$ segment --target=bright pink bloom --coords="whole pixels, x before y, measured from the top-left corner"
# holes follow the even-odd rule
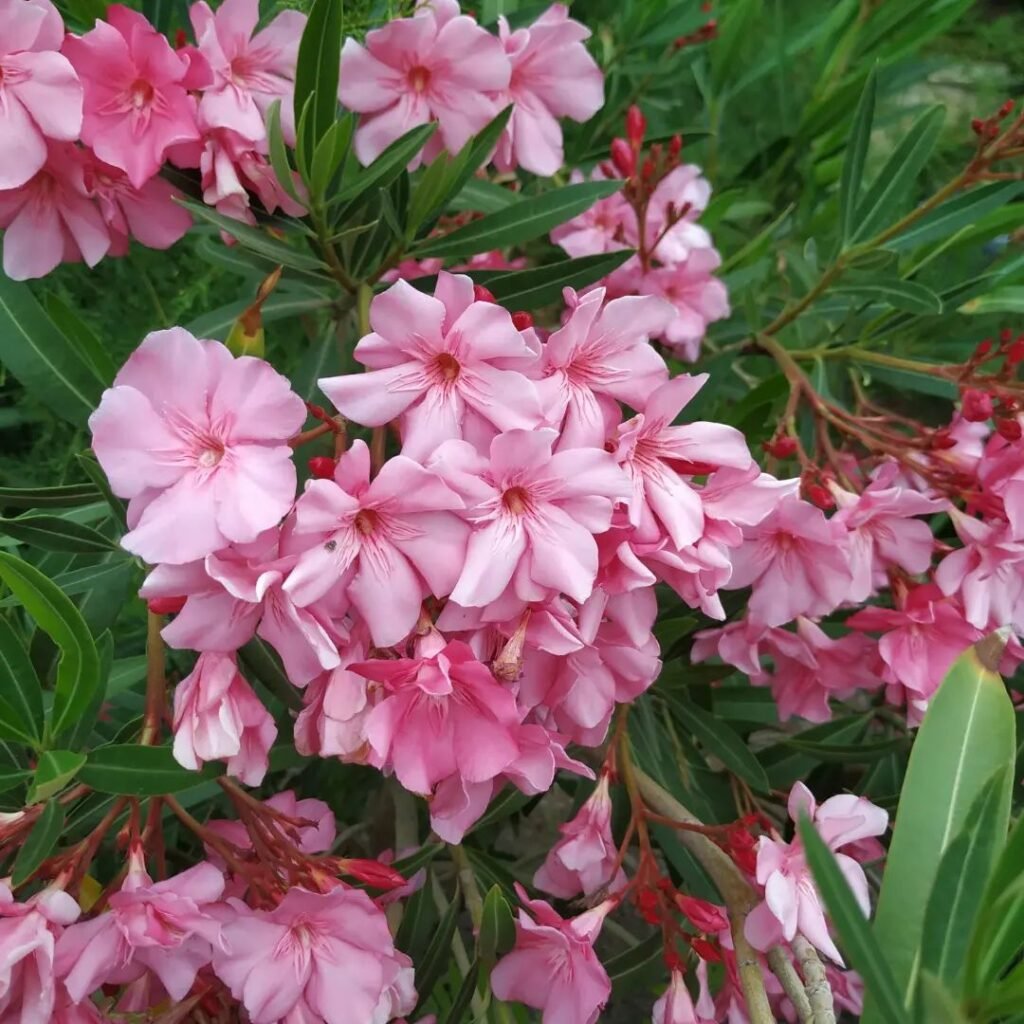
[[[499,169],[510,171],[516,164],[535,174],[549,177],[561,168],[563,161],[562,131],[557,119],[565,116],[580,122],[588,120],[604,105],[603,75],[583,43],[592,34],[585,26],[569,17],[568,8],[562,4],[554,4],[527,28],[511,31],[504,16],[499,18],[499,35],[511,65],[511,79],[499,105],[515,103],[509,123],[499,142],[495,162]]]
[[[496,998],[507,1001],[515,1000],[542,1011],[542,1024],[595,1024],[611,993],[611,983],[593,948],[605,917],[615,907],[615,901],[609,900],[579,916],[568,920],[561,918],[547,902],[529,899],[517,882],[516,888],[523,906],[519,909],[515,948],[498,962],[491,975],[491,988]]]
[[[593,535],[606,531],[610,524],[614,500],[626,497],[628,482],[611,455],[599,449],[583,448],[551,453],[558,434],[553,429],[507,431],[494,439],[487,458],[462,441],[447,442],[429,462],[466,500],[466,511],[461,514],[476,527],[470,538],[462,572],[450,596],[459,604],[470,608],[490,604],[508,590],[518,602],[544,601],[561,591],[581,603],[591,594],[598,567],[598,551]]]
[[[259,0],[225,0],[214,12],[204,0],[200,0],[190,8],[190,17],[199,49],[212,71],[214,83],[203,91],[199,106],[199,116],[204,128],[228,128],[254,143],[266,138],[265,117],[274,100],[281,100],[281,122],[285,141],[294,145],[293,89],[299,43],[307,17],[295,9],[282,11],[262,30],[256,31],[259,20]]]
[[[309,854],[321,853],[330,850],[336,838],[336,822],[334,814],[325,803],[315,798],[297,799],[293,790],[287,790],[276,794],[263,802],[265,806],[287,817],[303,823],[293,825],[274,819],[274,827],[297,845],[302,852]],[[236,820],[212,819],[206,822],[208,828],[240,849],[245,850],[252,848],[252,838],[244,823]],[[207,854],[210,860],[220,866],[216,851],[208,847]]]
[[[28,182],[47,162],[47,139],[68,143],[77,139],[82,125],[83,91],[74,70],[66,58],[57,52],[63,39],[63,24],[57,11],[48,0],[0,0],[0,190],[16,188]]]
[[[613,893],[626,886],[626,875],[617,863],[617,849],[611,830],[612,803],[610,798],[608,776],[602,775],[595,790],[583,805],[573,820],[559,827],[563,837],[550,851],[544,863],[534,876],[534,886],[561,899],[572,899],[582,894],[589,895],[604,888]]]
[[[339,98],[347,108],[363,115],[355,136],[355,151],[362,164],[371,163],[388,145],[417,126],[437,120],[441,144],[451,153],[456,153],[500,111],[494,96],[509,87],[511,68],[501,43],[467,15],[460,15],[457,0],[436,0],[420,6],[412,18],[396,19],[366,34],[365,47],[348,38],[343,47]],[[439,149],[439,145],[428,146],[427,156]]]
[[[174,757],[185,768],[197,770],[208,760],[227,759],[227,772],[251,787],[261,782],[267,770],[269,750],[278,732],[273,719],[237,668],[233,654],[202,653],[191,674],[179,683],[174,693]]]
[[[745,930],[748,939],[757,949],[766,950],[781,940],[791,941],[798,932],[840,966],[843,961],[830,936],[823,906],[807,864],[799,836],[789,843],[762,835],[758,844],[756,877],[759,884],[765,887],[765,901],[757,906],[748,917]],[[864,798],[847,795],[834,796],[819,807],[803,783],[797,783],[791,792],[788,806],[790,817],[795,821],[804,813],[811,817],[817,830],[831,850],[865,915],[870,913],[868,883],[860,864],[841,849],[885,833],[888,821],[888,813]]]
[[[495,303],[474,301],[470,277],[440,273],[433,298],[400,280],[370,304],[370,323],[375,331],[359,340],[354,355],[369,371],[319,380],[319,386],[344,416],[367,426],[381,426],[401,415],[403,454],[422,460],[446,439],[465,438],[480,446],[504,429],[532,429],[542,424],[541,408],[534,384],[520,373],[499,367],[502,359],[533,359],[534,353],[514,325],[509,312]]]
[[[427,794],[442,780],[455,774],[473,784],[493,780],[520,754],[518,741],[519,717],[512,693],[497,682],[487,667],[479,662],[467,644],[453,640],[432,658],[365,661],[351,666],[349,670],[384,685],[386,694],[371,713],[366,725],[367,738],[382,763],[391,764],[400,783],[411,792]]]
[[[578,257],[620,250],[627,247],[626,237],[631,232],[635,236],[636,215],[620,191],[598,201],[583,213],[552,230],[550,237],[552,242],[560,246],[569,256]],[[600,168],[595,168],[590,177],[594,181],[608,180]],[[569,181],[575,184],[584,180],[580,171],[573,171]],[[630,289],[622,289],[619,294],[630,294]]]
[[[281,519],[292,505],[297,477],[286,440],[302,426],[306,413],[303,401],[291,391],[289,382],[264,361],[251,357],[233,358],[225,346],[213,341],[200,341],[181,328],[151,333],[127,360],[90,419],[94,451],[116,494],[129,499],[129,533],[122,538],[123,547],[147,561],[179,564],[194,560],[234,542],[249,542]]]
[[[45,165],[23,185],[9,191],[0,191],[0,228],[6,228],[3,239],[3,266],[5,274],[13,280],[26,280],[45,276],[62,262],[84,262],[90,267],[96,265],[110,249],[111,239],[100,212],[89,196],[84,177],[81,150],[69,143],[50,143]]]
[[[801,615],[819,616],[830,613],[843,601],[849,591],[852,579],[849,563],[847,529],[843,524],[829,520],[814,506],[793,496],[781,501],[767,518],[747,529],[745,543],[733,553],[734,574],[729,584],[730,589],[753,586],[748,609],[751,619],[766,626],[779,626]]]
[[[96,26],[82,37],[68,36],[63,49],[83,83],[85,94],[82,139],[102,161],[124,170],[132,184],[139,189],[160,170],[169,148],[199,139],[196,117],[196,102],[188,93],[183,82],[190,66],[142,14],[120,5],[109,6],[105,21],[97,21]]]
[[[669,378],[665,362],[649,344],[650,337],[662,333],[673,313],[667,304],[651,297],[622,297],[604,304],[605,290],[598,287],[581,298],[567,288],[566,301],[572,311],[562,327],[551,335],[544,347],[538,373],[543,378],[537,383],[549,423],[561,430],[558,449],[592,446],[602,447],[621,419],[620,401],[639,409],[652,391]]]
[[[363,891],[338,886],[324,895],[292,887],[275,909],[253,911],[238,901],[231,901],[237,915],[223,926],[224,945],[215,951],[214,970],[244,1007],[252,1024],[274,1024],[279,1021],[336,1024],[381,1024],[412,1010],[416,1002],[411,961],[395,949],[384,914]]]
[[[130,870],[120,890],[110,897],[107,912],[67,928],[57,942],[55,968],[73,1002],[80,1003],[104,983],[128,984],[152,972],[175,1003],[183,1000],[190,990],[198,970],[210,963],[214,947],[220,944],[220,923],[210,911],[223,892],[224,880],[220,871],[208,863],[201,863],[166,880],[154,883],[146,873],[140,851],[132,850]]]
[[[72,897],[60,889],[45,889],[24,903],[16,902],[8,886],[0,881],[0,1021],[22,1024],[50,1024],[55,1002],[55,979],[54,966],[55,944],[64,927],[73,923],[79,915],[81,909]]]
[[[652,1024],[708,1024],[706,1017],[698,1017],[690,994],[680,971],[672,970],[669,987],[655,1003],[652,1012]]]
[[[301,553],[283,588],[300,608],[311,604],[335,586],[343,589],[368,626],[374,643],[381,647],[395,645],[411,631],[419,616],[424,596],[445,596],[451,591],[463,562],[468,530],[452,509],[461,509],[463,500],[434,473],[402,455],[388,460],[371,482],[369,451],[364,442],[357,440],[338,462],[333,480],[312,480],[296,504],[293,537]]]

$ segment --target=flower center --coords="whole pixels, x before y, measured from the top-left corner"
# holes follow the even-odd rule
[[[221,460],[224,454],[224,450],[223,446],[218,445],[204,448],[200,453],[197,460],[197,465],[201,468],[210,469],[216,466]]]
[[[150,83],[141,79],[134,82],[129,90],[129,94],[131,105],[137,110],[149,105],[152,101],[154,96],[154,89]]]
[[[372,534],[378,526],[379,518],[376,512],[370,509],[364,509],[358,513],[355,519],[355,526],[357,531],[365,536]]]
[[[431,76],[430,70],[423,66],[415,66],[408,72],[408,81],[413,90],[417,93],[422,93],[428,88]]]
[[[450,382],[458,378],[461,369],[458,361],[451,354],[443,353],[436,358],[436,365],[445,381]]]
[[[530,503],[529,495],[526,489],[520,486],[515,486],[508,489],[504,492],[502,500],[505,508],[514,515],[521,515],[529,509]]]

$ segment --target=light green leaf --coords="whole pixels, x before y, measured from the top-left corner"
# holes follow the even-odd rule
[[[477,954],[484,966],[490,969],[500,956],[509,951],[515,943],[515,922],[511,908],[499,885],[493,885],[484,897],[482,917],[477,938]]]
[[[264,323],[270,323],[327,308],[333,303],[331,297],[304,291],[289,292],[274,292],[262,306],[261,312]],[[198,337],[221,339],[225,337],[239,317],[251,304],[251,300],[243,299],[209,311],[189,323],[185,328]]]
[[[0,532],[9,536],[22,543],[47,551],[82,553],[108,552],[117,549],[117,544],[90,527],[53,515],[30,514],[16,518],[0,518]]]
[[[16,857],[12,873],[12,882],[16,887],[26,881],[52,852],[63,830],[65,818],[64,810],[58,801],[52,800],[44,806],[39,817],[30,831]]]
[[[873,67],[864,88],[853,121],[843,166],[839,189],[840,223],[841,235],[844,240],[851,236],[856,222],[855,218],[874,117],[877,87],[877,73]]]
[[[116,744],[98,748],[89,753],[87,762],[79,773],[80,781],[99,792],[140,797],[175,793],[222,774],[222,766],[214,763],[207,764],[200,772],[191,771],[178,764],[169,746],[143,746],[135,744]]]
[[[1018,285],[1008,285],[971,299],[958,307],[958,312],[969,315],[984,315],[996,313],[1024,313],[1024,286]]]
[[[48,800],[62,790],[77,774],[86,761],[86,755],[66,750],[49,750],[41,753],[27,797],[27,803],[32,804]]]
[[[355,123],[354,117],[350,112],[332,124],[317,145],[312,161],[309,186],[313,203],[319,202],[327,192],[332,180],[348,154]]]
[[[940,1024],[970,1024],[951,992],[931,973],[926,970],[921,973],[919,985],[919,999],[921,1019],[926,1024]]]
[[[290,163],[281,125],[281,99],[276,99],[267,111],[267,133],[270,162],[278,181],[288,196],[296,202],[305,205],[299,194],[295,181],[295,175]]]
[[[451,209],[459,211],[470,211],[484,213],[494,213],[520,202],[521,196],[512,190],[479,178],[471,178],[462,188],[458,195],[448,204]]]
[[[942,312],[942,302],[938,295],[925,286],[913,281],[899,279],[894,277],[889,279],[874,278],[870,280],[858,281],[849,279],[831,289],[836,293],[853,295],[860,299],[881,303],[906,312],[924,315],[934,315]]]

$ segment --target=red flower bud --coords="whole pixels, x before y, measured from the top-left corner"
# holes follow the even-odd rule
[[[329,479],[333,478],[336,464],[334,459],[324,456],[318,456],[308,459],[308,465],[309,469],[313,477],[317,479]]]
[[[722,959],[721,951],[717,947],[707,940],[702,938],[693,938],[690,942],[691,947],[701,960],[708,962],[720,962]]]
[[[796,439],[788,435],[784,435],[765,442],[762,445],[764,451],[775,458],[784,459],[790,458],[796,453],[798,445]]]
[[[180,28],[176,30],[175,41],[175,48],[180,49],[184,47],[188,44],[188,38],[186,32]]]
[[[642,142],[646,133],[647,123],[646,119],[639,107],[634,104],[628,108],[626,116],[626,133],[629,140],[637,149]]]
[[[518,331],[523,331],[533,326],[533,319],[531,313],[524,311],[518,311],[512,314],[512,320],[515,327]]]
[[[338,862],[339,870],[344,873],[362,882],[375,888],[389,890],[399,888],[405,885],[408,881],[398,871],[378,861],[370,859],[343,859]]]
[[[971,121],[971,129],[975,134],[980,135],[984,132],[985,124],[980,118],[973,118]]]
[[[181,611],[187,599],[185,596],[173,596],[171,597],[156,597],[148,600],[147,603],[148,610],[155,615],[162,615],[175,614]]]
[[[672,136],[669,142],[668,150],[670,157],[674,158],[679,156],[683,145],[683,140],[681,135],[677,134]]]
[[[1024,359],[1024,336],[1016,340],[1009,348],[1006,358],[1007,362],[1010,367],[1014,367]]]
[[[991,350],[993,344],[991,339],[985,339],[978,344],[975,350],[975,357],[981,359],[987,356]]]
[[[805,486],[805,493],[806,497],[812,504],[825,511],[831,510],[835,504],[834,499],[830,491],[825,487],[816,483],[812,483]]]
[[[703,899],[677,894],[676,903],[684,915],[702,932],[711,933],[717,932],[729,926],[728,918],[719,907]]]
[[[495,296],[485,287],[478,284],[474,284],[473,293],[475,301],[495,303],[496,301]]]
[[[995,426],[998,433],[1005,439],[1009,441],[1017,441],[1021,439],[1023,431],[1020,423],[1015,417],[996,420]]]
[[[1013,112],[1015,105],[1013,99],[1007,99],[999,111],[999,117],[1004,118],[1008,116]]]
[[[651,924],[656,924],[660,921],[659,906],[659,901],[656,891],[649,889],[644,889],[639,892],[636,900],[638,911],[645,921]]]
[[[686,968],[685,961],[673,947],[666,947],[663,952],[663,957],[666,968],[670,971],[675,971],[684,972]]]
[[[1013,338],[1013,331],[1008,328],[1003,328],[1000,332],[1000,341],[1004,344],[1009,344]]]
[[[610,151],[612,162],[616,169],[623,177],[628,178],[632,176],[635,170],[635,155],[627,142],[619,136],[612,140]]]
[[[991,418],[993,410],[992,396],[986,392],[976,389],[967,389],[962,396],[961,412],[964,418],[970,422],[983,422]]]
[[[652,160],[646,159],[643,163],[641,171],[642,178],[647,182],[653,175],[655,170],[655,166]]]
[[[947,450],[956,446],[957,442],[948,429],[943,428],[934,432],[930,439],[932,448],[938,450]]]

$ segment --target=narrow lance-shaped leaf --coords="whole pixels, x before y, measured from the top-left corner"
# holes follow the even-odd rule
[[[0,533],[5,534],[24,544],[48,551],[80,553],[103,553],[118,549],[114,542],[90,527],[53,515],[32,514],[14,518],[0,518]]]
[[[306,154],[307,162],[311,160],[317,144],[335,121],[338,105],[339,68],[343,33],[343,0],[314,0],[299,46],[295,75],[294,112],[296,125],[300,123],[302,114],[308,101],[309,108],[303,128],[303,137],[298,138],[298,147]]]
[[[32,783],[29,789],[27,800],[30,804],[48,800],[62,790],[77,774],[86,761],[86,755],[67,750],[43,751],[40,756]]]
[[[207,764],[201,772],[190,771],[177,763],[170,748],[165,746],[143,746],[135,744],[117,744],[98,748],[89,754],[87,762],[79,772],[80,781],[99,792],[140,797],[164,795],[187,789],[222,773],[222,767],[216,763]]]
[[[0,616],[0,737],[33,746],[38,745],[42,739],[44,715],[42,697],[42,687],[26,651],[13,627],[4,617]]]
[[[51,799],[44,807],[20,849],[14,863],[12,878],[14,885],[20,885],[29,878],[50,854],[54,848],[64,828],[65,813],[60,803]]]
[[[854,117],[842,170],[839,191],[840,219],[841,236],[845,240],[853,233],[855,218],[874,117],[877,86],[876,69],[872,69],[864,88]]]

